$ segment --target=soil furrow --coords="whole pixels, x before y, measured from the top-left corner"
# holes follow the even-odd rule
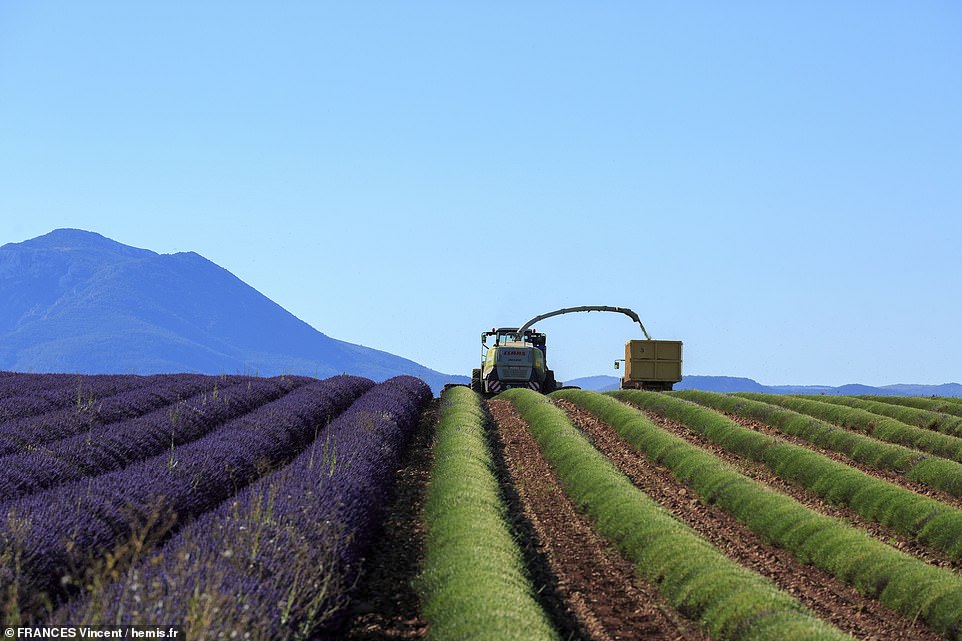
[[[382,534],[377,536],[364,565],[351,606],[352,613],[344,638],[351,641],[377,641],[422,638],[426,633],[427,626],[420,614],[420,601],[414,585],[422,561],[425,532],[423,514],[427,485],[430,478],[432,462],[432,445],[441,399],[434,399],[424,413],[398,471],[392,498],[388,505]]]
[[[874,599],[867,598],[856,590],[824,571],[801,562],[786,550],[769,545],[759,536],[718,507],[705,504],[696,497],[694,491],[675,480],[668,469],[650,462],[617,434],[613,429],[578,407],[565,401],[555,401],[601,452],[614,462],[634,483],[677,518],[685,523],[735,561],[769,578],[822,618],[859,639],[878,641],[939,640],[941,636],[918,623],[914,624]]]
[[[686,639],[708,641],[696,623],[683,617],[660,597],[654,588],[637,577],[631,564],[594,531],[589,522],[580,516],[565,495],[557,478],[544,458],[527,425],[508,401],[491,400],[487,404],[496,423],[503,447],[503,455],[527,520],[532,524],[538,545],[542,546],[557,581],[558,590],[588,638],[598,641],[607,640],[650,639],[675,640]]]
[[[648,418],[664,429],[704,449],[733,466],[742,473],[774,490],[792,497],[796,501],[821,514],[842,520],[864,531],[877,540],[892,546],[931,565],[960,571],[962,563],[924,546],[917,541],[890,528],[865,518],[851,508],[826,501],[808,489],[779,477],[764,465],[736,454],[714,443],[680,423],[667,419],[652,411],[640,409]]]

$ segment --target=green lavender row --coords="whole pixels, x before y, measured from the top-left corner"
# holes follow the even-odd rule
[[[836,396],[826,395],[817,397],[819,401],[851,407],[895,419],[906,424],[955,436],[962,436],[962,416],[953,416],[934,411],[894,404],[871,399],[858,398],[847,396]]]
[[[927,455],[913,449],[880,441],[863,434],[846,430],[812,417],[775,405],[754,400],[717,393],[692,390],[685,390],[671,394],[707,407],[747,418],[759,420],[787,434],[801,438],[817,446],[839,452],[857,462],[877,469],[894,471],[904,475],[908,479],[962,498],[962,464],[936,456]]]
[[[593,520],[599,533],[615,542],[624,555],[636,564],[636,571],[655,586],[675,608],[687,616],[701,622],[713,638],[721,640],[784,640],[851,639],[847,635],[821,620],[768,580],[731,560],[671,515],[635,486],[586,440],[560,410],[544,397],[529,390],[513,389],[500,396],[512,402],[528,423],[546,458],[557,474],[573,503]],[[565,399],[572,392],[556,392]]]
[[[914,537],[923,544],[962,560],[962,511],[911,491],[905,488],[871,476],[816,452],[743,427],[719,413],[681,399],[650,392],[618,391],[609,393],[620,400],[648,409],[668,418],[678,421],[732,452],[765,465],[781,478],[801,485],[827,501],[847,506],[866,518],[883,524],[903,534]]]
[[[751,393],[738,393],[737,396],[775,404],[851,429],[862,431],[877,439],[910,447],[943,457],[962,462],[962,438],[955,437],[908,425],[896,420],[858,409],[815,400],[778,395]]]
[[[425,517],[427,528],[424,568],[418,582],[423,598],[422,612],[429,625],[429,637],[438,641],[459,640],[497,641],[504,640],[557,640],[558,636],[533,596],[534,591],[524,569],[521,552],[512,535],[484,433],[485,417],[477,395],[466,387],[453,387],[444,392],[434,447],[434,461],[428,491]]]
[[[949,571],[932,566],[873,539],[865,533],[836,519],[818,513],[740,473],[713,455],[658,427],[639,411],[608,396],[585,392],[562,391],[554,395],[577,404],[611,426],[646,457],[669,468],[679,481],[694,488],[704,501],[718,506],[767,540],[790,551],[803,562],[814,564],[908,617],[918,618],[950,638],[958,638],[962,625],[962,578]],[[720,425],[708,426],[709,420],[720,415],[681,400],[651,393],[632,393],[631,400],[679,418],[684,414],[684,422],[698,431],[720,431]]]
[[[924,397],[902,396],[885,396],[868,395],[855,397],[864,400],[870,400],[925,410],[931,412],[943,413],[952,415],[962,417],[962,397]]]

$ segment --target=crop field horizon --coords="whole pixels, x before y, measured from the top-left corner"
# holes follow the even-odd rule
[[[487,399],[462,386],[450,386],[436,399],[422,380],[404,375],[379,383],[349,374],[323,379],[296,376],[112,375],[2,374],[0,381],[0,620],[15,632],[32,627],[173,625],[192,639],[645,639],[750,640],[839,639],[962,639],[962,402],[950,398],[840,397],[619,390],[606,394],[564,388],[547,396],[518,388]]]

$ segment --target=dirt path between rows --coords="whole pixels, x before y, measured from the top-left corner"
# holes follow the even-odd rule
[[[580,629],[580,636],[596,641],[614,641],[639,639],[708,641],[696,623],[684,618],[661,598],[655,589],[637,577],[631,564],[594,531],[590,524],[575,511],[525,423],[508,401],[493,400],[488,402],[489,411],[496,422],[504,459],[514,490],[520,499],[524,516],[533,528],[534,536],[528,543],[541,548],[556,579],[556,588]],[[562,638],[578,631],[562,631]]]
[[[686,523],[730,558],[774,581],[779,588],[791,594],[820,617],[857,638],[869,641],[936,641],[943,637],[920,624],[914,624],[874,599],[870,599],[826,572],[799,561],[786,550],[769,545],[759,536],[718,507],[708,505],[698,499],[693,490],[676,481],[668,469],[652,463],[619,436],[613,429],[569,402],[555,401],[601,452],[614,462],[635,484],[677,518]]]
[[[423,556],[425,533],[423,514],[427,487],[433,462],[432,447],[441,400],[435,398],[424,413],[408,448],[402,459],[384,520],[383,532],[377,537],[367,558],[351,604],[351,617],[343,638],[350,641],[380,641],[423,638],[428,626],[420,615],[420,601],[414,586]]]

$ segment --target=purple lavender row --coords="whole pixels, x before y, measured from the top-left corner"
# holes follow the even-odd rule
[[[250,380],[257,380],[250,377],[233,375],[215,376],[195,374],[165,374],[146,377],[150,382],[146,385],[108,396],[90,403],[91,410],[95,422],[110,423],[139,415],[143,410],[154,399],[163,404],[175,394],[182,396],[205,390],[214,390]]]
[[[0,457],[0,504],[78,479],[107,473],[166,451],[176,457],[176,447],[202,437],[227,421],[249,412],[264,404],[276,400],[305,382],[286,378],[268,379],[253,379],[231,385],[215,393],[209,390],[136,418],[93,428],[82,434],[56,441],[42,448],[27,452]]]
[[[151,411],[171,404],[185,397],[206,391],[211,392],[237,379],[191,374],[148,376],[148,385],[115,394],[89,404],[7,421],[0,425],[0,456],[17,453],[88,431],[92,428],[143,415]]]
[[[85,405],[104,397],[151,384],[159,376],[112,375],[44,374],[17,374],[0,380],[0,422],[23,416],[34,415],[45,412]]]
[[[403,376],[378,384],[359,399],[287,467],[261,479],[182,530],[164,546],[132,568],[125,580],[113,582],[103,591],[86,595],[60,610],[53,619],[90,624],[109,622],[180,621],[198,638],[228,638],[231,632],[257,629],[261,638],[281,639],[334,637],[342,626],[350,586],[355,583],[362,558],[380,522],[400,456],[432,394],[427,385],[415,378]],[[197,603],[207,603],[213,618],[198,612]]]
[[[59,373],[49,374],[9,372],[4,372],[4,376],[0,380],[0,400],[21,394],[41,393],[64,385],[75,384],[83,375]]]
[[[299,387],[281,398],[226,424],[219,429],[177,450],[173,458],[165,453],[108,474],[69,483],[4,505],[5,516],[0,523],[0,559],[16,560],[0,564],[0,592],[20,604],[21,615],[28,620],[40,616],[48,602],[53,602],[85,581],[84,573],[106,554],[119,555],[135,532],[152,541],[169,533],[213,507],[260,476],[289,461],[305,447],[325,425],[374,384],[370,380],[349,376],[339,376]]]

